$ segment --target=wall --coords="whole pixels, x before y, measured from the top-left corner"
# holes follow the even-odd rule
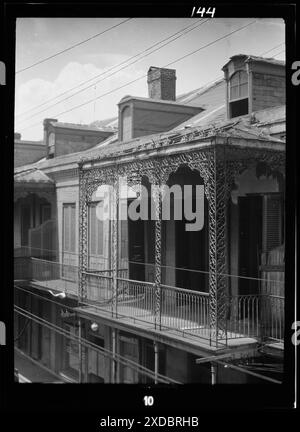
[[[231,200],[229,212],[230,212],[230,231],[229,235],[230,241],[230,274],[234,275],[238,275],[239,264],[238,260],[239,254],[239,246],[238,242],[239,236],[239,220],[238,197],[254,193],[261,193],[278,192],[279,190],[278,182],[271,177],[267,178],[263,176],[258,179],[255,173],[255,168],[248,169],[235,179],[237,189],[233,190],[231,194]],[[231,284],[231,289],[233,294],[237,294],[238,290],[238,278],[232,277],[230,282]]]
[[[130,123],[131,125],[131,137],[129,132],[126,139],[129,139],[168,131],[197,114],[203,111],[203,108],[178,104],[173,102],[159,101],[151,99],[124,97],[119,104],[119,140],[122,140],[123,132],[122,116],[124,108],[129,107],[128,126],[130,130]]]
[[[55,146],[55,157],[62,155],[83,151],[88,149],[103,141],[107,138],[113,134],[113,131],[103,131],[99,130],[83,129],[72,127],[55,126],[55,123],[47,126],[50,129],[45,131],[45,141],[48,146],[49,136],[54,134]]]
[[[46,156],[46,148],[44,144],[32,144],[20,141],[21,142],[15,142],[14,147],[14,166],[17,167],[25,165],[31,163],[35,162]]]
[[[20,208],[20,201],[18,201],[14,203],[14,248],[18,248],[21,247],[21,227]]]
[[[83,151],[92,147],[99,142],[103,140],[97,136],[91,136],[77,135],[69,133],[62,133],[56,132],[55,143],[55,155],[56,157],[64,154],[68,154],[80,151]]]
[[[265,73],[252,72],[252,111],[255,111],[263,109],[280,105],[284,105],[286,103],[285,94],[285,76],[277,76]]]
[[[186,352],[176,349],[172,347],[167,347],[166,352],[166,376],[170,377],[183,383],[188,382],[189,378],[189,361],[188,356],[190,355]]]
[[[59,261],[62,262],[62,251],[63,229],[63,204],[71,203],[75,203],[76,208],[75,211],[75,217],[76,221],[74,229],[75,231],[75,252],[72,256],[68,254],[69,261],[68,264],[78,266],[79,242],[79,195],[78,176],[69,175],[65,175],[63,179],[57,180],[56,186],[57,196],[57,212],[58,234]]]

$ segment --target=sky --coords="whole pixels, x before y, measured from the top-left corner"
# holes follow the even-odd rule
[[[148,97],[148,91],[146,74],[150,66],[176,68],[176,94],[180,95],[200,87],[223,76],[222,68],[232,55],[239,54],[261,55],[267,52],[265,56],[285,61],[285,27],[283,19],[227,18],[210,18],[205,22],[199,18],[133,18],[117,27],[74,48],[26,70],[21,70],[124,21],[127,18],[18,18],[16,25],[16,67],[15,90],[15,132],[19,132],[25,140],[43,140],[43,118],[55,118],[63,122],[89,124],[96,121],[118,116],[118,102],[126,95]],[[183,59],[175,62],[180,58],[238,29],[256,20],[253,24]],[[158,44],[169,37],[191,25],[196,25],[193,30],[180,35],[175,41],[166,44],[170,39]],[[73,96],[76,91],[83,89],[86,85],[91,87]],[[71,109],[88,101],[92,102],[76,109]],[[53,98],[71,89],[74,89],[55,99]],[[129,59],[141,53],[143,54],[131,60]]]

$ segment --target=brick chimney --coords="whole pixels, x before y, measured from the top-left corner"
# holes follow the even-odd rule
[[[160,68],[151,66],[148,71],[148,78],[147,76],[149,98],[159,100],[176,101],[176,70],[172,69]]]

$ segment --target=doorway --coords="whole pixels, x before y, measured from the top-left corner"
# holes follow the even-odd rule
[[[259,280],[254,280],[259,278],[259,273],[260,257],[262,249],[262,215],[263,207],[262,196],[258,195],[250,195],[243,197],[239,197],[238,203],[239,205],[239,274],[242,278],[239,278],[239,294],[243,295],[252,294],[257,294],[259,291]]]

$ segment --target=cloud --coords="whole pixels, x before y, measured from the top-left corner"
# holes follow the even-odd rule
[[[57,118],[61,121],[76,123],[90,123],[96,120],[107,118],[117,115],[117,102],[126,94],[133,94],[139,96],[146,96],[146,88],[147,90],[146,78],[143,78],[132,85],[121,89],[97,100],[96,104],[90,103],[83,107],[58,116],[61,113],[75,106],[113,90],[141,76],[146,74],[146,71],[132,66],[119,72],[107,78],[114,70],[104,75],[105,69],[98,68],[92,63],[87,63],[83,64],[76,62],[69,62],[59,73],[54,82],[39,78],[31,79],[16,87],[15,109],[16,115],[16,131],[21,132],[24,139],[41,139],[42,135],[42,125],[43,119],[48,117]],[[73,91],[26,114],[19,116],[19,114],[24,112],[49,100],[75,86]],[[66,98],[75,92],[83,89],[86,85],[90,85],[100,80],[104,80],[96,85],[70,98],[51,107],[51,105]],[[84,85],[80,86],[81,83],[90,79],[102,73],[100,77]],[[31,128],[26,128],[38,122],[40,123]],[[44,111],[33,117],[33,114],[43,110]]]

